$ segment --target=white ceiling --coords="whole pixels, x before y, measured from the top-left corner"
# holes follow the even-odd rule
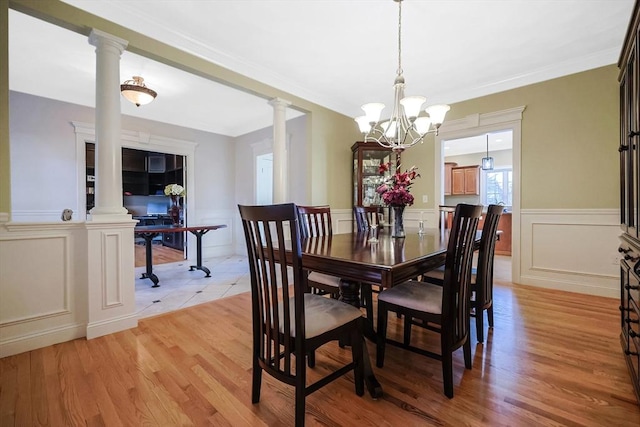
[[[391,105],[393,82],[397,65],[397,3],[390,0],[219,0],[215,1],[191,0],[64,0],[70,4],[252,78],[352,117],[361,114],[360,104],[376,101]],[[404,0],[402,58],[407,95],[425,95],[429,103],[452,103],[610,64],[616,63],[635,0]],[[235,136],[271,125],[272,111],[266,100],[172,68],[126,51],[121,60],[121,81],[140,74],[159,97],[152,103],[138,108],[123,99],[122,112],[126,114],[231,136]],[[9,17],[9,89],[88,106],[95,105],[95,52],[85,37],[12,11]],[[289,118],[301,114],[289,108]]]

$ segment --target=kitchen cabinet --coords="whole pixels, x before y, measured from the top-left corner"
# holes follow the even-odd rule
[[[178,155],[148,152],[129,148],[122,148],[122,183],[124,195],[164,195],[164,189],[166,185],[176,183],[184,186],[184,157]],[[94,205],[95,149],[95,143],[86,143],[86,149],[87,199],[86,204],[88,212]],[[150,157],[156,159],[160,157],[165,161],[159,163],[167,166],[160,169],[153,169],[158,172],[149,172]]]
[[[379,194],[375,191],[379,185],[383,182],[385,177],[379,174],[379,165],[390,162],[392,158],[392,151],[375,143],[356,142],[351,148],[353,155],[353,202],[354,206],[382,206],[383,202]],[[384,176],[389,176],[391,172],[389,171]]]
[[[444,165],[444,194],[445,196],[453,194],[452,193],[452,173],[453,167],[457,166],[457,163],[453,162],[445,162]]]
[[[452,167],[451,174],[451,195],[480,195],[479,178],[479,174],[480,166],[476,165],[471,166],[459,166]]]
[[[620,158],[620,221],[622,233],[618,250],[620,257],[620,319],[621,331],[620,338],[623,352],[637,399],[640,403],[640,236],[639,232],[640,208],[640,59],[640,1],[636,1],[618,64],[620,68],[620,145],[618,149]]]
[[[501,233],[499,239],[496,243],[495,248],[495,255],[504,255],[511,256],[512,248],[512,215],[510,212],[506,212],[501,215],[498,225],[498,229]],[[482,230],[485,215],[483,215],[480,220],[478,225],[478,229]]]
[[[86,203],[86,212],[89,212],[95,205],[95,144],[91,143],[86,143],[85,157],[86,169]]]

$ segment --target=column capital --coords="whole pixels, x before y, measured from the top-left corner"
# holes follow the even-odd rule
[[[289,101],[277,97],[269,100],[268,103],[275,108],[285,108],[293,104]]]
[[[94,46],[99,47],[99,45],[109,45],[117,48],[120,54],[125,50],[128,45],[128,41],[117,37],[97,29],[93,28],[90,33],[89,38],[89,44]]]

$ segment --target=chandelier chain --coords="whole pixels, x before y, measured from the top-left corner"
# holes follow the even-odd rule
[[[397,74],[399,75],[403,74],[401,63],[402,46],[401,41],[401,37],[402,25],[401,21],[402,17],[402,1],[400,0],[398,3],[399,6],[398,11],[399,9],[398,28],[398,65]]]

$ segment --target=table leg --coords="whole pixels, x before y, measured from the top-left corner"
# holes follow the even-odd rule
[[[197,258],[195,266],[191,265],[189,271],[200,270],[206,273],[206,277],[210,277],[210,270],[206,267],[202,265],[202,236],[210,230],[188,230],[196,236],[196,240]]]
[[[372,398],[377,399],[383,395],[382,388],[375,375],[372,368],[367,347],[367,339],[364,339],[363,346],[363,357],[365,384]],[[358,308],[360,307],[360,298],[359,296],[360,286],[359,282],[348,281],[342,280],[340,284],[340,300]],[[365,319],[363,329],[364,336],[375,343],[376,337],[375,331],[373,325],[373,319]]]
[[[142,274],[141,278],[149,278],[153,283],[153,287],[159,287],[158,283],[159,281],[158,277],[153,273],[152,252],[152,240],[160,233],[142,233],[141,235],[145,240],[146,272]]]

